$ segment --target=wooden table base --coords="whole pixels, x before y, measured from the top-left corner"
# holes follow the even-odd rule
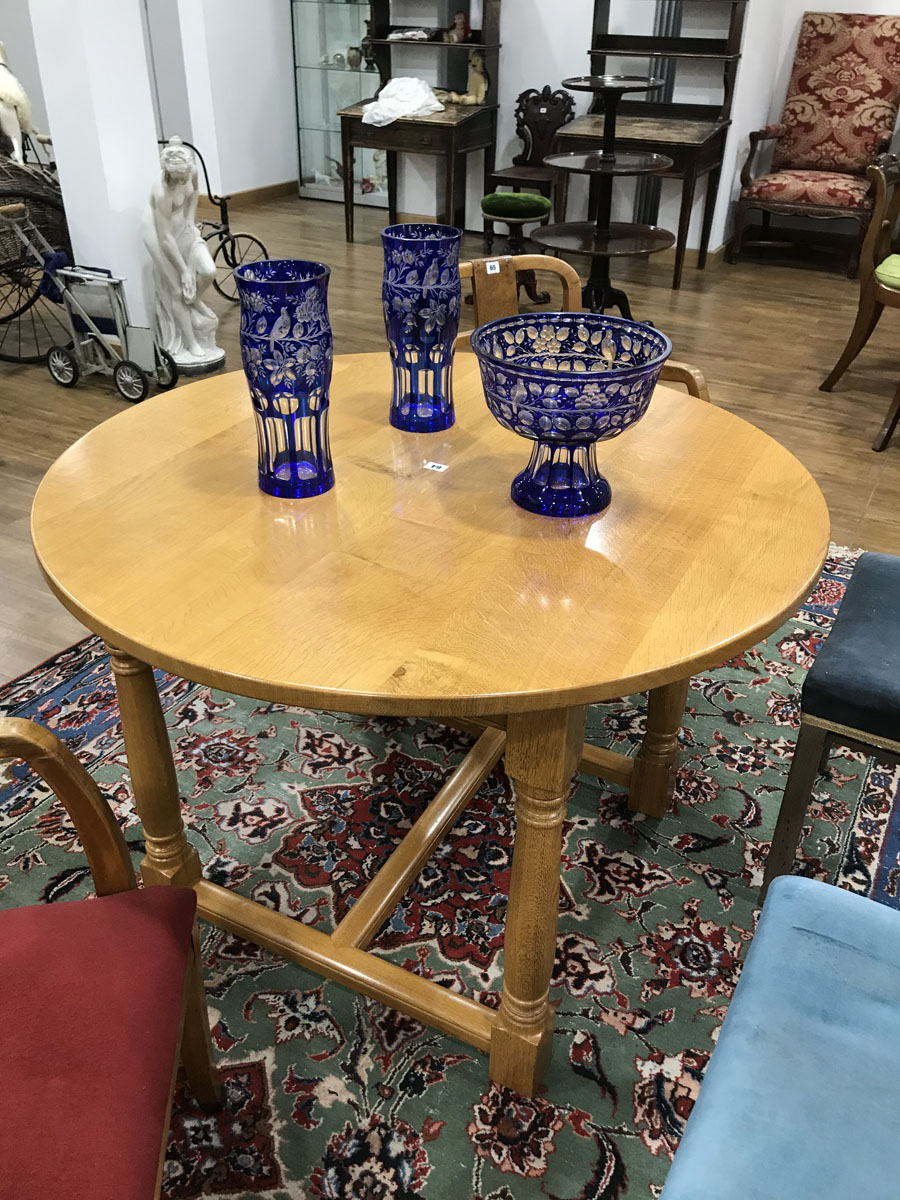
[[[631,800],[647,811],[664,809],[673,773],[686,681],[651,692],[647,739],[636,760],[584,745],[585,707],[511,715],[505,722],[446,722],[477,733],[478,740],[330,936],[202,878],[199,856],[186,839],[171,748],[151,667],[110,646],[135,801],[146,835],[146,855],[141,867],[144,883],[191,885],[197,893],[200,917],[489,1053],[491,1080],[529,1096],[536,1090],[550,1056],[554,1015],[549,996],[556,942],[562,828],[571,780],[578,769],[622,783],[631,782]],[[515,793],[516,831],[505,933],[503,995],[498,1011],[415,975],[365,949],[503,754]]]

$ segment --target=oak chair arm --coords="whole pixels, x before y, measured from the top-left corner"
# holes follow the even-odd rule
[[[0,759],[21,758],[47,783],[66,810],[75,827],[87,858],[97,894],[101,896],[135,889],[137,884],[126,842],[112,811],[94,782],[69,749],[53,734],[30,720],[15,718],[0,718]]]
[[[661,382],[683,384],[690,395],[707,402],[712,402],[704,374],[700,369],[685,363],[669,359],[661,369],[659,377]]]
[[[760,141],[777,139],[787,134],[787,127],[782,124],[772,124],[749,134],[749,153],[740,173],[740,181],[742,188],[750,187],[754,180],[753,171]]]

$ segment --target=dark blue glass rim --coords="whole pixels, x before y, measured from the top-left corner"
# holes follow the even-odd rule
[[[332,269],[327,265],[317,261],[288,258],[258,260],[238,267],[232,271],[237,282],[246,285],[266,286],[292,284],[309,284],[321,281],[327,281]],[[280,264],[291,264],[295,267],[310,267],[309,273],[302,278],[294,277],[257,279],[246,274],[262,266],[270,266]]]
[[[476,328],[471,337],[471,348],[480,361],[518,376],[571,385],[587,382],[600,382],[647,374],[664,363],[672,353],[672,341],[663,333],[651,325],[603,314],[568,312],[539,312],[532,314],[516,314],[495,319]],[[578,372],[519,366],[515,359],[499,359],[488,353],[483,344],[489,336],[508,327],[513,329],[526,325],[541,325],[545,324],[583,324],[588,328],[618,328],[624,331],[634,331],[637,336],[662,339],[663,347],[652,359],[620,366],[613,364],[601,370]]]
[[[407,241],[436,243],[442,241],[460,241],[463,235],[463,231],[457,227],[440,223],[418,222],[411,222],[398,224],[384,228],[381,232],[382,240],[389,238],[396,241]],[[425,233],[415,233],[416,229],[430,231]]]

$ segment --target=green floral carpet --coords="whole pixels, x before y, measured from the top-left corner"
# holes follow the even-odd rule
[[[503,1200],[643,1198],[657,1196],[695,1098],[755,925],[755,898],[794,744],[799,686],[831,624],[855,559],[843,551],[832,556],[813,596],[798,616],[764,642],[721,668],[693,679],[682,737],[682,762],[674,808],[659,822],[629,814],[622,789],[582,777],[573,791],[566,826],[554,992],[558,1007],[554,1050],[543,1096],[530,1100],[488,1085],[486,1059],[466,1046],[269,955],[241,939],[205,926],[205,968],[215,1043],[226,1080],[226,1108],[207,1117],[179,1090],[165,1171],[167,1198],[214,1197]],[[324,930],[341,917],[470,743],[464,735],[422,721],[329,715],[237,698],[159,674],[189,830],[210,878]],[[497,1003],[513,821],[509,783],[498,769],[380,933],[374,950],[444,985]],[[900,867],[897,807],[900,773],[845,751],[835,753],[815,793],[801,859],[796,868],[896,906]],[[113,803],[136,858],[142,851],[108,663],[97,640],[89,639],[0,690],[0,712],[33,717],[67,739]],[[0,906],[63,901],[91,891],[83,858],[65,814],[20,763],[0,765]],[[643,727],[643,698],[629,698],[590,710],[591,740],[633,753]]]

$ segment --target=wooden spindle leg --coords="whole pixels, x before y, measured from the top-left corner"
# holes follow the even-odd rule
[[[193,937],[193,952],[187,975],[185,987],[185,1010],[181,1046],[181,1057],[185,1070],[185,1074],[195,1100],[206,1111],[214,1111],[222,1105],[222,1080],[213,1058],[205,991],[201,967],[201,953],[199,933],[195,922]]]
[[[118,696],[123,734],[136,806],[143,825],[146,842],[146,854],[140,867],[144,884],[170,884],[191,886],[202,876],[198,852],[188,843],[181,816],[176,774],[170,744],[152,668],[122,651],[108,645]]]
[[[551,1055],[554,1012],[548,1000],[556,943],[562,825],[571,782],[582,752],[586,711],[582,707],[510,716],[507,728],[506,769],[513,781],[516,797],[516,831],[504,947],[504,978],[502,1002],[491,1035],[490,1074],[491,1080],[525,1095],[534,1094]]]
[[[683,679],[649,691],[647,723],[643,743],[636,757],[629,792],[629,809],[654,817],[661,817],[665,812],[672,795],[678,759],[678,736],[682,722],[690,679]]]

